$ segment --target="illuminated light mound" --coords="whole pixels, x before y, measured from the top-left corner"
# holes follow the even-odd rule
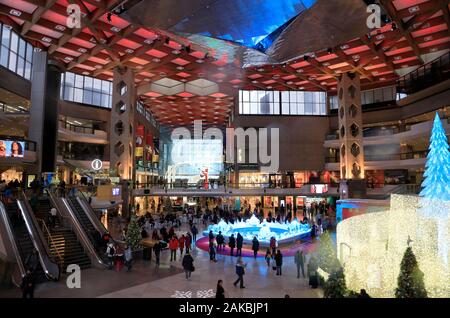
[[[381,212],[371,213],[355,216],[339,223],[337,227],[337,248],[338,256],[344,268],[347,287],[355,291],[365,288],[372,297],[394,297],[402,258],[409,242],[417,259],[419,267],[424,274],[424,281],[429,297],[450,297],[450,268],[446,262],[450,257],[450,221],[448,217],[432,218],[422,212],[423,199],[417,196],[391,195],[391,208]],[[450,212],[450,201],[434,199],[434,208]],[[443,259],[443,250],[447,253]]]
[[[226,239],[233,234],[236,236],[239,232],[243,237],[245,242],[250,243],[256,235],[261,245],[269,245],[271,237],[275,237],[278,243],[286,243],[294,241],[297,239],[309,237],[311,232],[311,228],[309,224],[302,224],[295,219],[291,222],[282,223],[274,222],[268,222],[264,219],[261,223],[253,214],[250,219],[232,224],[231,223],[227,224],[224,220],[220,220],[217,224],[209,225],[207,229],[203,233],[204,236],[208,236],[210,231],[212,231],[214,235],[219,235],[219,230]]]

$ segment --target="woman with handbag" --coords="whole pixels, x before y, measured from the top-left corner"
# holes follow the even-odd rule
[[[190,252],[187,252],[183,258],[182,263],[183,268],[185,272],[186,277],[187,281],[191,276],[191,273],[196,270],[193,264],[194,260],[192,256],[191,257]]]

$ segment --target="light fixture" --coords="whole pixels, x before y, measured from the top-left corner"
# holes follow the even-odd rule
[[[169,37],[165,37],[165,42],[164,40],[165,44],[169,44],[170,42],[170,38]]]
[[[112,21],[112,13],[110,12],[108,12],[107,16],[107,20],[110,24]]]
[[[332,54],[333,50],[332,48],[328,48],[327,51],[328,55]]]

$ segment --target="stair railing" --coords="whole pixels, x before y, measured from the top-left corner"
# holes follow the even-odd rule
[[[53,247],[54,253],[50,252],[56,257],[56,261],[60,267],[60,269],[63,269],[64,264],[64,260],[58,250],[55,242],[54,241],[50,231],[45,223],[44,219],[37,218],[36,219],[41,226],[42,231],[44,232],[44,236],[47,235],[47,243],[49,247]]]

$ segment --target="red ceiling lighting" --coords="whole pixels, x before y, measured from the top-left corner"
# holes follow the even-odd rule
[[[185,60],[181,58],[177,58],[170,61],[173,63],[181,66],[184,66],[190,63],[190,62]]]
[[[151,49],[145,53],[147,54],[157,58],[163,58],[168,55],[168,54],[158,50],[154,49]]]

